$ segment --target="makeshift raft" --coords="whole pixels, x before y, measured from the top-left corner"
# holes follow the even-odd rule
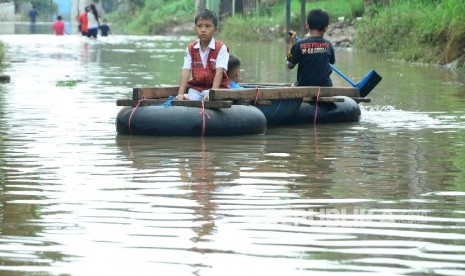
[[[117,100],[117,106],[126,106],[118,112],[116,120],[117,133],[124,134],[167,136],[221,136],[262,134],[266,131],[267,125],[307,123],[325,123],[354,122],[359,120],[360,114],[358,102],[370,102],[369,98],[361,98],[357,89],[342,87],[292,87],[287,84],[246,84],[244,89],[214,89],[210,90],[208,101],[170,101],[169,98],[177,95],[178,86],[145,88],[133,88],[133,99],[123,99]]]

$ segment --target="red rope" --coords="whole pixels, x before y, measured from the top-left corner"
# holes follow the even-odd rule
[[[141,103],[141,101],[144,99],[139,99],[138,103],[137,104],[133,110],[132,111],[129,117],[128,122],[129,133],[132,134],[131,127],[131,119],[133,115]]]
[[[206,125],[206,121],[205,117],[208,117],[206,118],[210,119],[210,116],[206,113],[205,109],[204,100],[203,98],[201,102],[202,104],[202,110],[199,112],[202,116],[202,121],[203,119],[202,126],[202,132],[201,137],[204,137],[205,133]]]
[[[317,122],[318,109],[318,105],[320,93],[320,87],[318,87],[318,90],[316,100],[315,112],[314,117],[313,125],[315,126]]]
[[[254,102],[254,105],[256,105],[259,97],[260,95],[260,91],[258,85],[256,88],[256,94]]]

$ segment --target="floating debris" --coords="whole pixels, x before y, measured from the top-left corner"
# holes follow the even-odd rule
[[[77,85],[79,83],[84,81],[80,80],[66,80],[64,81],[58,81],[56,85],[58,87],[72,87]]]

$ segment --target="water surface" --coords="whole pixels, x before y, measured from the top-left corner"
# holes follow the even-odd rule
[[[0,275],[250,275],[308,275],[310,271],[322,274],[426,274],[465,275],[465,75],[432,66],[406,64],[381,56],[339,49],[336,54],[338,67],[357,82],[373,67],[383,76],[383,81],[370,95],[372,103],[362,104],[361,122],[345,124],[284,126],[269,128],[265,135],[230,137],[205,137],[171,138],[117,135],[114,122],[118,109],[115,100],[131,97],[133,87],[178,84],[183,52],[191,37],[114,36],[93,41],[74,35],[59,37],[39,35],[1,35],[0,41],[7,46],[8,66],[3,73],[11,76],[11,83],[0,85]],[[293,82],[296,71],[288,71],[284,64],[286,46],[279,42],[257,43],[226,41],[232,52],[241,58],[243,82]],[[60,81],[77,80],[76,86],[60,87]],[[348,86],[343,79],[333,75],[335,86]]]

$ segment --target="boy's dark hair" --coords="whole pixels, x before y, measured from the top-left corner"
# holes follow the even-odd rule
[[[199,12],[195,18],[195,25],[199,19],[210,20],[212,20],[213,23],[216,28],[218,23],[218,18],[215,12],[207,9],[206,9],[203,11]]]
[[[307,24],[309,25],[310,29],[315,29],[319,31],[324,31],[324,30],[329,24],[329,15],[325,10],[321,9],[314,9],[309,12],[307,19]]]
[[[239,58],[231,54],[229,55],[228,68],[228,72],[230,72],[241,65]]]
[[[62,20],[62,16],[60,15],[58,15],[57,18],[57,20]]]

